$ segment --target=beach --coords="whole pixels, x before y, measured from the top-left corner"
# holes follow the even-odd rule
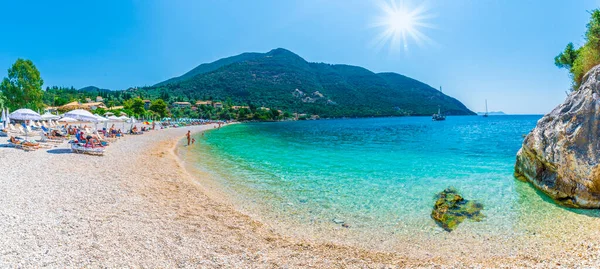
[[[382,251],[316,238],[300,236],[242,214],[224,199],[220,199],[201,184],[202,174],[190,174],[178,158],[175,150],[185,150],[182,140],[189,129],[194,133],[214,128],[212,124],[152,131],[143,135],[127,136],[110,146],[103,157],[72,154],[65,144],[53,149],[27,152],[10,148],[0,148],[0,234],[0,267],[48,267],[55,268],[74,267],[217,268],[269,268],[292,267],[342,268],[447,267],[598,267],[600,247],[597,241],[600,224],[595,218],[578,214],[571,227],[553,227],[548,232],[532,223],[532,229],[538,232],[522,236],[510,242],[481,241],[474,237],[469,241],[464,241],[470,235],[462,234],[443,234],[436,238],[426,238],[421,242],[408,242],[404,245],[393,246],[396,251]],[[422,250],[409,255],[408,251],[418,248]],[[510,249],[520,244],[519,249]]]

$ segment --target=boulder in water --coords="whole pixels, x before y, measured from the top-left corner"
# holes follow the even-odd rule
[[[483,205],[475,201],[466,200],[460,195],[456,189],[450,187],[439,193],[432,212],[431,216],[436,222],[440,226],[445,230],[449,232],[453,230],[462,222],[466,219],[471,219],[475,221],[480,221],[485,217],[481,212],[483,209]]]
[[[578,90],[571,93],[562,104],[538,121],[536,127],[526,137],[521,148],[517,154],[517,158],[515,166],[515,176],[519,179],[529,182],[559,203],[566,206],[581,208],[600,208],[600,65],[591,69],[583,78],[583,83]]]

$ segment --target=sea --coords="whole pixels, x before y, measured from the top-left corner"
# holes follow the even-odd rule
[[[596,211],[581,212],[561,207],[527,183],[517,180],[513,175],[516,155],[525,137],[535,126],[541,115],[508,115],[504,116],[450,116],[444,121],[432,121],[430,117],[369,118],[234,124],[196,135],[197,145],[179,153],[185,162],[191,165],[196,173],[205,175],[202,184],[208,186],[242,212],[267,223],[272,223],[300,231],[310,231],[323,234],[332,231],[338,234],[346,228],[358,234],[380,235],[382,242],[391,236],[420,237],[434,236],[444,232],[431,217],[431,212],[438,193],[449,187],[457,189],[465,199],[478,201],[483,204],[485,218],[479,222],[465,221],[454,231],[462,234],[495,235],[506,237],[517,236],[527,233],[541,222],[552,222],[555,216],[568,212],[597,215]]]

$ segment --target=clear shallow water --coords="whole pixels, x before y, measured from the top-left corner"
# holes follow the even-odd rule
[[[267,218],[279,221],[291,221],[309,226],[318,224],[333,225],[332,219],[341,219],[351,224],[353,228],[409,234],[428,233],[440,230],[430,218],[435,194],[450,186],[457,188],[466,199],[474,199],[484,204],[485,221],[477,223],[465,222],[458,229],[488,234],[517,234],[528,225],[536,225],[544,221],[551,222],[554,215],[565,211],[538,194],[527,184],[514,180],[513,173],[515,156],[521,145],[524,135],[534,128],[539,116],[492,116],[488,118],[472,116],[468,117],[450,117],[444,122],[432,122],[429,117],[385,118],[238,124],[211,131],[197,138],[199,143],[186,158],[197,158],[196,167],[213,175],[219,186],[240,208],[254,208]]]

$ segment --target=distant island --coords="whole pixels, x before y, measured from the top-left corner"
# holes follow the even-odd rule
[[[488,115],[492,116],[496,116],[507,115],[507,114],[501,111],[490,111],[492,112],[488,112]],[[485,114],[485,112],[477,112],[477,115],[481,115],[480,116]]]

